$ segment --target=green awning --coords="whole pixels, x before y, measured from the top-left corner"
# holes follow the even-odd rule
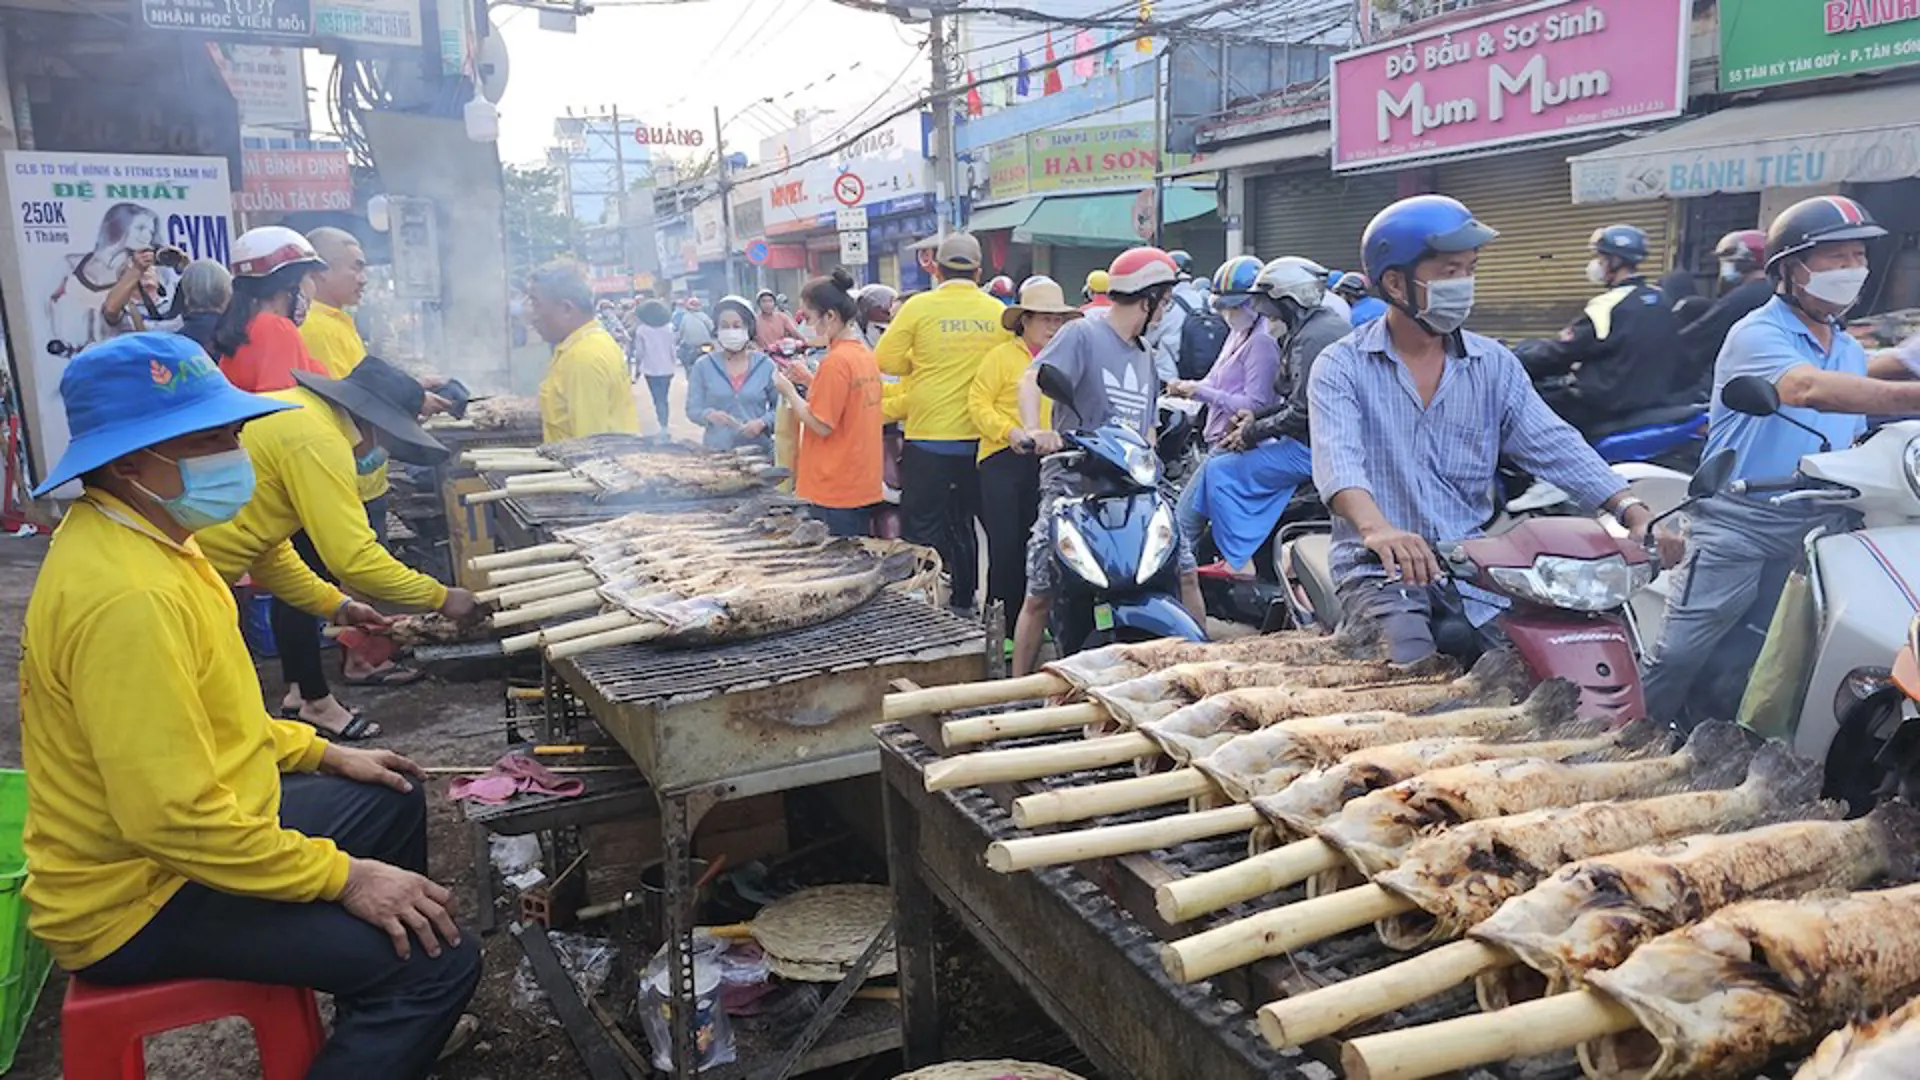
[[[979,208],[970,215],[967,226],[968,231],[976,233],[988,231],[1014,229],[1024,225],[1043,200],[1036,198],[1027,198],[1004,204]]]
[[[1014,232],[1012,240],[1022,243],[1108,248],[1129,246],[1142,242],[1133,222],[1138,193],[1120,193],[1095,195],[1048,197]],[[1162,191],[1163,224],[1173,224],[1196,218],[1217,209],[1217,196],[1213,190],[1170,185]]]

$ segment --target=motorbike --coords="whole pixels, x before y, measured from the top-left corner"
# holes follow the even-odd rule
[[[1066,449],[1047,458],[1067,468],[1079,493],[1055,500],[1046,524],[1060,584],[1051,611],[1051,633],[1063,656],[1112,640],[1148,640],[1167,636],[1202,642],[1207,634],[1181,603],[1177,550],[1178,532],[1172,503],[1160,492],[1161,467],[1154,448],[1135,430],[1116,424],[1089,431],[1062,432]],[[1054,368],[1041,367],[1040,389],[1057,400],[1070,400],[1070,388],[1060,385]],[[1111,630],[1101,629],[1100,609],[1109,616]]]
[[[1891,674],[1888,660],[1912,645],[1909,627],[1920,604],[1920,419],[1884,424],[1853,447],[1835,450],[1822,438],[1822,451],[1804,456],[1792,477],[1733,483],[1727,493],[1781,505],[1816,504],[1849,512],[1851,529],[1815,529],[1804,539],[1802,560],[1786,580],[1739,709],[1740,721],[1761,734],[1787,739],[1801,756],[1825,762],[1829,797],[1847,799],[1859,813],[1885,794],[1912,791],[1920,777],[1920,737],[1909,698]],[[1722,401],[1734,411],[1805,427],[1781,412],[1777,389],[1764,379],[1746,375],[1729,381],[1722,391]]]
[[[1501,532],[1434,546],[1445,576],[1505,598],[1510,604],[1494,621],[1538,679],[1565,678],[1581,688],[1580,715],[1622,724],[1645,717],[1645,706],[1638,665],[1639,643],[1626,612],[1630,599],[1659,573],[1659,560],[1651,548],[1616,533],[1596,519],[1583,517],[1542,517],[1519,520]],[[1292,538],[1283,550],[1282,565],[1295,624],[1332,630],[1340,622],[1340,607],[1330,567],[1330,535],[1315,533]],[[1667,513],[1675,513],[1720,489],[1734,466],[1731,453],[1706,461],[1690,481],[1686,498]],[[1441,650],[1470,661],[1476,635],[1463,618],[1449,616],[1434,631]]]

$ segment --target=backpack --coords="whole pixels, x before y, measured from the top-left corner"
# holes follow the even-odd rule
[[[1219,356],[1229,333],[1229,328],[1223,317],[1209,306],[1197,309],[1189,305],[1185,298],[1176,295],[1172,300],[1187,314],[1181,328],[1176,362],[1179,378],[1196,381],[1207,374]]]

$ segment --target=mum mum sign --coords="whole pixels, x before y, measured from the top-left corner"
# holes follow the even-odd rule
[[[1563,137],[1680,115],[1686,103],[1688,0],[1554,0],[1449,25],[1335,57],[1332,70],[1333,170],[1344,171],[1421,160],[1525,142]]]

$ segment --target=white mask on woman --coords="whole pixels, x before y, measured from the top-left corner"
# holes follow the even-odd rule
[[[744,350],[748,344],[749,338],[747,331],[743,328],[737,327],[728,327],[717,331],[717,340],[723,350],[730,353],[736,353]]]

